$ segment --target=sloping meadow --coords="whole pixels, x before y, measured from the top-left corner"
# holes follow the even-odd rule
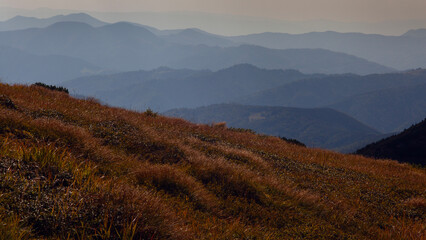
[[[212,126],[192,124],[184,120],[164,117],[150,111],[140,113],[104,106],[93,99],[81,100],[72,98],[68,94],[38,86],[11,86],[0,84],[0,235],[10,239],[44,238],[107,239],[321,239],[421,239],[425,237],[426,195],[426,173],[424,169],[388,160],[375,160],[353,155],[345,155],[291,144],[279,138],[259,135],[240,129],[228,129],[223,124]]]

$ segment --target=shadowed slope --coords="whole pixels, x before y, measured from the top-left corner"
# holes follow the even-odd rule
[[[415,164],[426,165],[426,120],[422,120],[424,121],[414,125],[409,128],[398,134],[381,140],[375,143],[370,144],[359,150],[355,153],[371,157],[380,158],[385,158],[397,160],[402,162],[406,162]]]

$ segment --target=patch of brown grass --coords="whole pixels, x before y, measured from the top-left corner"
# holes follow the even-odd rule
[[[345,155],[319,149],[311,149],[287,143],[278,138],[258,135],[252,132],[225,128],[224,123],[218,126],[196,125],[180,119],[163,117],[154,113],[139,113],[104,106],[94,100],[74,99],[67,94],[35,86],[11,86],[0,84],[0,94],[5,103],[0,105],[0,204],[0,235],[19,239],[30,236],[36,238],[155,239],[423,239],[425,226],[426,172],[424,168],[418,168],[388,160],[376,160],[354,155]],[[8,107],[11,101],[14,107]]]

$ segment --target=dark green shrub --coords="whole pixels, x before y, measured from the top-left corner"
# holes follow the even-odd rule
[[[143,113],[147,116],[154,117],[155,117],[159,114],[155,112],[149,108]]]
[[[68,94],[69,94],[69,92],[67,88],[59,86],[60,87],[53,85],[48,85],[40,82],[36,82],[36,83],[32,85],[34,86],[38,86],[49,89],[50,90],[64,92]]]
[[[289,143],[294,144],[300,146],[306,147],[307,146],[303,143],[295,139],[290,139],[285,137],[281,137],[279,138]]]

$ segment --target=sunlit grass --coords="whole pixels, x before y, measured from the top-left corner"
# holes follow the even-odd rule
[[[425,238],[425,226],[426,172],[424,168],[418,168],[388,160],[375,160],[353,155],[345,155],[318,149],[311,149],[288,143],[276,137],[261,136],[249,131],[229,129],[223,124],[212,126],[192,124],[181,119],[167,118],[152,112],[139,113],[103,106],[94,99],[84,100],[75,99],[64,93],[36,87],[0,85],[0,94],[7,96],[16,108],[0,106],[0,235],[6,239],[49,238],[72,239],[420,239]]]

